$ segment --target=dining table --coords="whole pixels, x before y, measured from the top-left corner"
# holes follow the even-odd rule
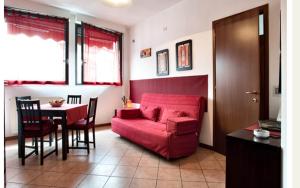
[[[42,117],[46,116],[50,118],[50,119],[57,118],[61,118],[62,143],[62,159],[65,160],[67,159],[68,147],[68,140],[67,125],[71,125],[77,121],[81,119],[86,118],[87,114],[87,104],[63,104],[62,106],[58,107],[53,107],[49,104],[41,104],[40,108]],[[19,120],[18,123],[18,143],[19,149],[18,147],[19,157],[21,153],[21,140],[22,132],[20,128],[21,127],[20,122]]]

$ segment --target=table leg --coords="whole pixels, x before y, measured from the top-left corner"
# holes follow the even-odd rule
[[[66,127],[67,123],[66,119],[66,115],[65,113],[62,117],[62,154],[63,160],[66,160],[67,158],[67,150],[68,136]]]

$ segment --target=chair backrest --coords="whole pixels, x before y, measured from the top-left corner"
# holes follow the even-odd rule
[[[19,110],[21,126],[21,130],[23,131],[27,128],[25,127],[30,127],[34,128],[35,131],[42,131],[41,116],[40,105],[40,101],[38,100],[19,100],[18,99],[17,104]]]
[[[18,97],[19,96],[15,97],[17,109],[18,111],[18,107],[17,102],[19,100],[31,100],[31,96],[20,96]]]
[[[95,121],[96,113],[97,106],[97,102],[98,98],[97,97],[95,98],[90,98],[88,111],[87,120],[87,124],[93,123],[94,125]]]
[[[81,95],[68,95],[67,98],[67,103],[70,104],[81,104]]]

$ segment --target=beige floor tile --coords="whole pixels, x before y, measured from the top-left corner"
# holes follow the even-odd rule
[[[125,155],[126,151],[126,148],[125,150],[123,149],[124,150],[118,149],[119,150],[113,149],[115,150],[111,150],[104,156],[109,157],[123,157]]]
[[[22,170],[18,168],[6,168],[6,178],[9,179],[16,175],[23,172],[22,171]]]
[[[58,179],[64,175],[64,173],[54,172],[43,172],[40,176],[36,177],[36,178],[28,184],[33,185],[39,185],[50,186],[54,186],[58,180]]]
[[[177,181],[161,180],[157,180],[157,184],[156,188],[181,188],[182,186],[181,181]]]
[[[205,178],[207,182],[225,182],[225,175],[224,171],[220,170],[203,170],[203,173]]]
[[[125,156],[120,160],[119,165],[125,165],[134,166],[138,166],[139,162],[141,158],[142,157],[127,157]]]
[[[159,168],[158,175],[158,179],[163,180],[181,180],[180,171],[179,169],[171,169],[163,168]]]
[[[104,186],[108,179],[109,178],[105,176],[89,175],[85,177],[80,183],[78,187],[81,188],[100,188]]]
[[[52,187],[40,185],[25,185],[21,188],[52,188]]]
[[[31,181],[40,175],[43,172],[31,170],[22,170],[22,173],[20,173],[16,175],[9,179],[8,178],[8,182],[18,183],[25,184],[29,183]]]
[[[46,171],[57,172],[61,172],[66,173],[70,171],[74,166],[75,168],[77,164],[76,162],[66,161],[57,161],[55,166],[54,164],[53,167],[49,167],[49,170]]]
[[[113,177],[110,177],[108,181],[107,182],[104,187],[107,188],[125,188],[129,187],[129,186],[131,182],[131,178],[114,177]]]
[[[142,156],[142,152],[140,151],[130,149],[128,150],[127,150],[124,156],[125,157],[141,157]]]
[[[222,154],[215,152],[214,151],[214,156],[217,160],[224,161],[226,160],[226,156],[222,155]]]
[[[90,174],[97,175],[110,176],[115,168],[117,166],[113,165],[108,165],[98,164],[90,173]]]
[[[6,188],[22,188],[24,184],[12,183],[7,183],[6,186]]]
[[[86,174],[90,174],[90,173],[96,166],[96,164],[89,163],[85,163],[81,162],[79,163],[69,170],[69,173],[75,173]]]
[[[134,178],[138,178],[151,179],[157,179],[158,168],[148,167],[138,167],[135,173]]]
[[[208,187],[211,188],[225,188],[225,183],[208,183]]]
[[[223,170],[226,170],[226,161],[218,161],[221,166]]]
[[[137,168],[138,167],[132,166],[117,166],[114,171],[113,170],[112,176],[123,177],[133,177]]]
[[[222,169],[221,165],[220,165],[219,161],[212,161],[204,160],[200,162],[200,165],[203,170],[218,170]]]
[[[208,188],[208,184],[207,186],[206,182],[183,182],[185,181],[182,182],[183,188]]]
[[[117,165],[121,159],[121,157],[113,157],[107,156],[103,158],[100,162],[100,164],[115,165]]]
[[[58,187],[74,187],[78,186],[81,181],[86,177],[86,175],[80,174],[66,174],[62,176],[56,181],[55,186]]]
[[[142,157],[139,163],[139,166],[148,167],[155,167],[157,168],[159,164],[159,160],[157,159],[145,157]]]
[[[203,175],[202,170],[188,169],[181,169],[181,175],[182,181],[205,181],[205,179]]]
[[[133,179],[130,185],[130,188],[155,188],[156,186],[156,180],[142,179]]]
[[[181,160],[180,161],[180,168],[183,169],[201,169],[201,167],[197,159],[183,159]]]
[[[173,161],[169,161],[164,159],[160,159],[159,166],[159,168],[170,168],[175,169],[173,168],[177,169],[179,168],[179,164],[180,164],[179,160]]]
[[[216,160],[215,156],[213,152],[199,152],[198,154],[197,152],[198,161],[216,161]]]

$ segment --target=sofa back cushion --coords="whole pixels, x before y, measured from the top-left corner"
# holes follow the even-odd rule
[[[180,111],[172,109],[167,109],[165,108],[162,112],[161,118],[159,122],[162,123],[166,124],[168,119],[171,118],[182,117],[186,115],[183,111]]]
[[[150,120],[155,121],[157,121],[159,113],[159,109],[160,110],[158,106],[148,105],[141,105],[140,109],[143,117]]]
[[[187,95],[180,95],[166,94],[162,94],[144,93],[142,97],[141,104],[141,106],[155,106],[159,107],[160,111],[158,118],[159,121],[162,120],[162,116],[165,109],[178,111],[182,112],[187,116],[199,120],[200,107],[202,98],[201,96]]]

